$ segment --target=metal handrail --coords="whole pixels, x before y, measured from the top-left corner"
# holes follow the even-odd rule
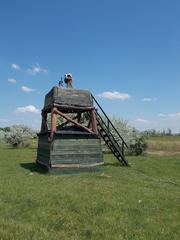
[[[117,130],[114,126],[110,119],[109,118],[99,104],[93,95],[92,96],[92,97],[95,102],[104,115],[108,121],[108,126],[110,123],[111,126],[117,134],[127,148],[128,148],[128,145],[127,144]]]
[[[109,131],[109,133],[108,133],[113,141],[114,144],[117,145],[118,148],[123,148],[121,149],[122,151],[122,155],[121,152],[118,153],[124,157],[124,148],[123,150],[124,146],[124,141],[122,141],[122,146],[120,146],[120,145],[115,139],[112,133]],[[104,125],[105,125],[107,130],[108,130],[107,127],[107,126],[104,121],[100,115],[100,113],[99,115],[97,111],[98,116],[103,124]]]

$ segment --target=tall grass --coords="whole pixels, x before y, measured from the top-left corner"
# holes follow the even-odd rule
[[[163,136],[161,137],[152,137],[148,139],[148,151],[156,152],[157,151],[163,151],[167,153],[180,153],[180,137],[178,136]]]

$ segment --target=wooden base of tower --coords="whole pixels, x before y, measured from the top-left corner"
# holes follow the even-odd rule
[[[48,144],[47,138],[47,134],[38,134],[39,141],[38,146],[37,158],[37,162],[45,166],[50,169],[53,168],[76,167],[78,168],[81,167],[92,167],[104,164],[102,149],[100,139],[95,134],[83,133],[85,134],[74,132],[69,133],[63,132],[56,132],[54,134],[52,142]]]

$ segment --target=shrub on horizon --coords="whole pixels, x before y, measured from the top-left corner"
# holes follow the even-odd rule
[[[127,144],[128,145],[127,154],[132,155],[140,155],[144,153],[147,148],[147,144],[145,135],[136,129],[128,125],[128,121],[119,118],[113,117],[110,118],[110,119],[114,125],[117,130],[123,138],[124,140]],[[121,144],[121,140],[118,137],[116,132],[112,129],[111,128],[111,132],[115,135],[116,140]]]
[[[2,130],[0,130],[0,143],[3,143],[5,140],[5,132]]]
[[[6,132],[5,133],[5,140],[6,142],[14,147],[24,147],[26,145],[26,141],[35,137],[35,132],[30,128],[24,125],[14,125],[10,127],[10,131]]]

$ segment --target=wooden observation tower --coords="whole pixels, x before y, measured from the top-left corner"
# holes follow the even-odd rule
[[[49,168],[74,167],[90,167],[104,164],[101,143],[101,138],[102,138],[119,161],[124,165],[128,164],[124,156],[124,146],[127,146],[125,142],[118,132],[121,141],[120,145],[111,132],[112,128],[117,131],[101,107],[89,91],[86,90],[72,89],[72,74],[66,74],[64,80],[66,84],[66,88],[62,88],[62,81],[59,82],[59,86],[53,87],[49,93],[45,97],[44,106],[42,110],[42,119],[41,130],[38,136],[38,141],[37,162]],[[101,113],[100,115],[94,105],[100,109]]]

